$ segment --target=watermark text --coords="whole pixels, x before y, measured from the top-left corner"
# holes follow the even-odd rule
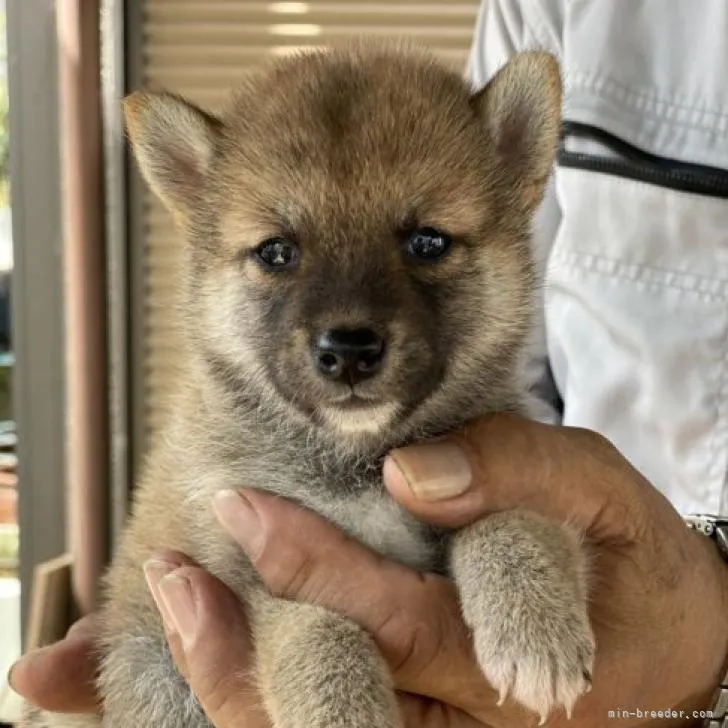
[[[671,709],[663,710],[649,710],[636,708],[631,710],[625,709],[608,710],[608,718],[611,719],[666,719],[685,720],[708,719],[712,718],[712,711],[707,710],[701,711],[688,711]]]

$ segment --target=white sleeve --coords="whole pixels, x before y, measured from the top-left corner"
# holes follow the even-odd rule
[[[479,89],[491,78],[494,73],[516,53],[529,47],[531,43],[525,38],[526,28],[518,5],[498,0],[482,0],[478,14],[467,69],[467,77],[472,81],[474,88]]]
[[[483,0],[480,7],[466,73],[474,89],[479,89],[516,53],[524,50],[545,49],[560,57],[560,35],[562,23],[562,0]],[[538,305],[534,329],[523,365],[524,384],[530,394],[529,406],[532,416],[540,420],[556,423],[560,421],[561,401],[549,364],[542,290],[537,299]],[[561,220],[561,213],[552,179],[550,179],[544,200],[535,217],[533,234],[534,254],[541,280],[545,279],[548,257]]]

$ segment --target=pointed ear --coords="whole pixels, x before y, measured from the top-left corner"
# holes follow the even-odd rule
[[[470,100],[483,123],[487,134],[516,194],[529,211],[534,209],[541,201],[558,145],[560,131],[562,87],[558,63],[551,54],[544,52],[524,52],[517,55],[493,76],[490,82]]]
[[[152,189],[176,217],[186,218],[190,207],[194,204],[212,159],[216,139],[220,132],[221,122],[213,116],[173,94],[167,93],[134,92],[123,101],[123,108],[127,131],[137,160],[142,173]]]

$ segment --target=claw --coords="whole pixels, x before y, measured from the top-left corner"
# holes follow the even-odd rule
[[[508,695],[509,687],[505,686],[500,689],[499,693],[499,697],[497,703],[497,707],[502,707],[506,700]]]
[[[506,700],[516,681],[516,666],[512,665],[510,669],[508,679],[501,684],[499,690],[499,697],[497,703],[497,707],[502,707]]]

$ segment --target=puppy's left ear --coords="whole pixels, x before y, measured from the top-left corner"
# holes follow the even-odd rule
[[[558,62],[550,53],[535,51],[519,53],[494,75],[490,82],[470,99],[473,107],[483,123],[487,135],[492,144],[500,171],[505,172],[508,184],[528,211],[532,211],[541,201],[559,142],[561,114],[562,88]]]
[[[152,189],[177,219],[184,220],[192,207],[196,204],[208,173],[222,125],[217,118],[180,97],[170,93],[135,92],[124,100],[123,107],[127,130],[140,170]]]

